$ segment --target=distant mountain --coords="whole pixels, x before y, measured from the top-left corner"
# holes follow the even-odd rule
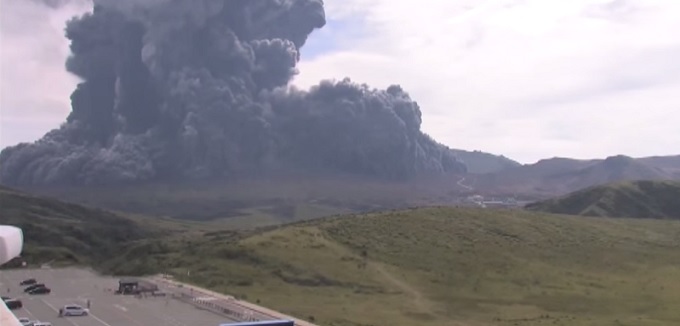
[[[529,204],[526,208],[530,210],[562,214],[590,216],[613,217],[657,218],[672,219],[680,219],[680,182],[662,181],[635,181],[610,184],[588,188],[559,198]]]
[[[680,154],[675,156],[660,156],[648,157],[637,159],[644,164],[664,170],[672,174],[677,178],[680,178]]]
[[[487,191],[503,193],[543,194],[547,189],[545,189],[544,180],[554,175],[558,175],[562,174],[566,171],[572,171],[589,166],[594,163],[590,161],[585,161],[563,158],[553,158],[540,161],[534,164],[528,165],[524,165],[494,173],[486,174],[477,178],[476,183],[476,188],[483,191]]]
[[[676,157],[634,158],[620,155],[596,160],[580,160],[564,158],[555,158],[542,160],[534,164],[520,166],[493,173],[486,174],[476,179],[476,187],[482,191],[496,193],[507,193],[531,195],[543,198],[562,195],[581,189],[593,186],[622,181],[647,180],[680,180],[680,159]]]
[[[479,174],[499,172],[509,168],[517,167],[521,166],[521,164],[502,155],[496,155],[475,150],[476,151],[469,151],[457,149],[451,149],[454,155],[466,164],[468,173]]]
[[[578,178],[575,182],[574,186],[579,187],[585,187],[624,180],[667,180],[672,178],[671,174],[663,169],[647,165],[631,157],[621,156],[617,156],[609,157],[602,161],[582,169],[574,173],[568,173],[568,177],[574,176]]]

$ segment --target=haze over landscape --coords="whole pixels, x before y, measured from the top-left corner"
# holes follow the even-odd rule
[[[680,2],[669,0],[518,0],[476,1],[426,0],[421,5],[399,0],[9,0],[1,2],[0,141],[0,224],[21,227],[25,241],[24,253],[0,271],[0,285],[39,266],[53,281],[91,269],[102,275],[136,276],[150,282],[170,278],[184,285],[169,289],[173,303],[199,306],[195,318],[212,312],[234,321],[262,319],[263,306],[297,317],[296,325],[353,326],[380,325],[468,326],[627,325],[680,325],[680,152],[680,60]],[[170,309],[150,310],[159,300],[131,300],[105,294],[81,325],[116,326],[122,321],[172,320]],[[41,300],[25,300],[26,310],[53,316],[53,306],[91,295],[59,287]],[[227,300],[214,292],[186,293],[186,286],[198,286],[232,296]],[[92,283],[103,276],[87,272]],[[53,271],[48,266],[74,268]]]

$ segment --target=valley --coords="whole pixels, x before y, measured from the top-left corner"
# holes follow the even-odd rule
[[[70,265],[93,265],[101,272],[117,275],[148,275],[163,273],[174,275],[178,280],[236,296],[321,325],[509,325],[665,325],[680,322],[675,306],[680,303],[680,255],[680,223],[674,220],[579,217],[513,210],[438,207],[405,209],[363,214],[351,214],[241,231],[206,223],[125,215],[39,198],[4,190],[1,202],[22,202],[13,206],[0,205],[0,217],[13,215],[22,219],[1,222],[21,225],[26,230],[27,248],[24,258],[33,266],[48,262]],[[61,240],[73,238],[79,228],[63,227],[64,223],[77,226],[88,222],[96,232],[98,224],[123,225],[146,232],[118,242],[115,247],[101,247],[96,244],[107,239],[108,233],[82,239],[78,242]],[[89,221],[69,219],[65,211],[60,218],[49,218],[67,208],[83,212]],[[47,238],[31,227],[34,222],[58,234]],[[116,249],[116,255],[105,255],[107,248]],[[35,206],[46,207],[41,211],[35,212]]]
[[[196,181],[164,181],[115,185],[83,186],[22,186],[23,191],[57,198],[67,201],[132,214],[138,214],[207,223],[221,227],[243,229],[295,222],[342,214],[375,212],[384,210],[445,205],[496,208],[520,208],[529,203],[548,199],[593,186],[619,182],[641,180],[680,180],[680,175],[674,174],[675,169],[680,169],[680,161],[675,157],[632,158],[619,156],[600,160],[551,159],[528,165],[517,165],[510,163],[505,168],[488,173],[448,174],[418,177],[406,180],[393,180],[345,173],[313,172],[298,170],[288,170],[257,176]],[[476,162],[482,162],[484,166],[498,166],[503,159],[490,154],[470,152]]]
[[[197,183],[157,183],[92,187],[56,187],[24,188],[28,192],[54,197],[71,202],[134,214],[167,217],[180,220],[202,222],[239,229],[275,225],[341,214],[358,213],[419,206],[446,205],[464,205],[470,189],[456,183],[461,178],[456,175],[408,181],[390,181],[346,175],[334,175],[326,176],[297,174],[292,176],[272,176],[235,180],[221,180]]]
[[[634,4],[630,1],[579,1],[547,6],[545,1],[430,1],[420,6],[392,1],[351,2],[314,0],[124,0],[34,0],[2,2],[3,66],[0,147],[0,289],[27,303],[7,299],[7,308],[59,326],[155,326],[217,325],[221,321],[249,321],[292,316],[318,326],[651,326],[680,325],[680,160],[677,127],[677,58],[680,6]],[[98,302],[91,314],[79,308],[82,322],[54,316],[73,301],[89,305],[92,297]],[[22,283],[33,276],[55,284],[53,293],[44,286],[21,293]],[[267,314],[263,306],[284,314]]]

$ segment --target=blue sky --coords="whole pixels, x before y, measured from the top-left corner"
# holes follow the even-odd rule
[[[360,20],[352,19],[343,19],[341,20],[329,18],[326,25],[323,29],[318,30],[311,34],[301,52],[302,60],[312,60],[316,59],[320,56],[337,51],[342,50],[343,44],[335,40],[342,39],[341,33],[347,35],[351,31],[355,33],[361,33]]]

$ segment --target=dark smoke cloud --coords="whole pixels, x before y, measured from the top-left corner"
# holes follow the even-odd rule
[[[402,178],[423,174],[465,171],[465,167],[450,151],[421,132],[421,112],[417,104],[397,85],[380,91],[347,80],[322,82],[308,91],[288,87],[300,56],[300,50],[313,30],[325,26],[325,16],[322,0],[95,0],[93,12],[68,21],[65,36],[70,40],[72,54],[65,69],[83,79],[71,96],[72,111],[63,125],[34,143],[7,148],[0,153],[0,181],[5,184],[14,185],[123,183],[172,178],[206,178],[251,173],[285,165],[333,170],[391,178]],[[52,6],[57,6],[64,1],[41,0]]]

